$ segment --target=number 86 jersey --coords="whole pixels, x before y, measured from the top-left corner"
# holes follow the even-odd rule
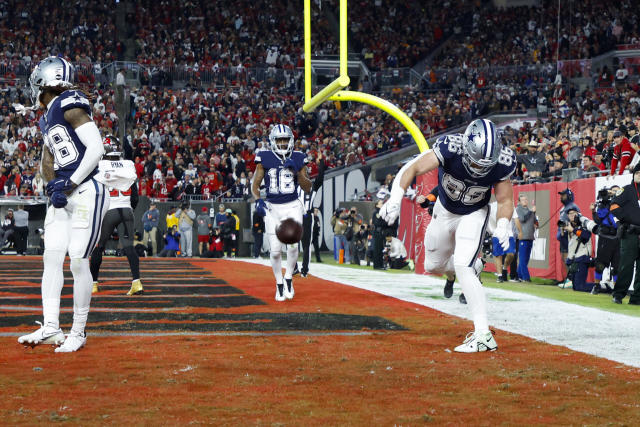
[[[475,177],[468,173],[462,161],[463,155],[462,139],[464,135],[460,134],[453,134],[438,138],[433,146],[433,150],[440,164],[438,171],[438,197],[445,208],[452,213],[462,215],[468,214],[486,206],[489,202],[493,185],[501,181],[509,179],[516,167],[516,155],[509,147],[502,147],[498,161],[495,165],[485,176]]]
[[[74,90],[67,90],[50,102],[45,113],[39,123],[45,144],[54,157],[54,168],[56,178],[70,178],[77,168],[85,154],[86,147],[79,139],[75,131],[65,119],[63,114],[68,110],[81,107],[91,118],[92,114],[90,102],[82,92]],[[95,171],[88,176],[94,176]]]
[[[283,166],[283,162],[280,157],[270,150],[261,150],[256,153],[255,162],[262,164],[265,173],[264,178],[267,194],[265,199],[269,202],[277,204],[287,203],[298,199],[298,195],[297,191],[298,185],[297,172]],[[306,164],[307,160],[305,154],[299,151],[292,151],[290,158],[295,162],[297,170],[301,170]]]

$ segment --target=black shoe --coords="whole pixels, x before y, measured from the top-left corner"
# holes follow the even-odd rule
[[[612,299],[613,303],[618,304],[622,304],[622,298],[621,298],[618,296],[613,296]]]
[[[294,270],[292,274],[292,276],[296,276],[296,275],[300,274],[300,271],[297,264],[296,263]]]
[[[496,278],[496,282],[498,283],[502,283],[506,281],[505,280],[503,277],[499,276]]]
[[[462,292],[459,297],[459,302],[462,304],[467,304],[467,302],[466,298]]]
[[[593,295],[596,295],[600,293],[600,285],[595,283],[590,293]]]
[[[628,303],[630,305],[640,305],[640,300],[632,300],[630,299]]]
[[[455,276],[453,280],[448,280],[447,278],[444,289],[444,294],[445,298],[451,298],[453,294],[453,287],[455,280]]]

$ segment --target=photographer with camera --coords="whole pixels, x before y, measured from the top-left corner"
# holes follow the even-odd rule
[[[351,249],[352,263],[356,265],[360,265],[361,261],[365,259],[368,239],[369,234],[367,229],[367,225],[361,223],[357,232],[353,236],[351,243]]]
[[[178,227],[177,225],[173,225],[163,236],[165,243],[164,247],[158,254],[159,257],[176,257],[177,253],[180,249],[179,240],[180,242],[180,234],[177,229]]]
[[[563,264],[566,264],[569,247],[569,235],[566,227],[569,221],[568,218],[568,211],[571,209],[575,209],[580,214],[580,209],[574,202],[574,193],[568,188],[558,193],[561,197],[561,202],[563,206],[559,213],[559,220],[557,223],[558,229],[556,237],[559,242],[561,257],[562,255]],[[565,274],[565,279],[557,284],[558,286],[563,288],[571,286],[571,282],[567,279]]]
[[[602,274],[605,268],[609,268],[610,278],[615,279],[618,268],[620,252],[620,241],[617,236],[618,225],[613,215],[610,210],[611,204],[611,199],[619,189],[619,186],[614,186],[609,189],[603,189],[598,192],[598,197],[595,203],[590,205],[594,222],[598,225],[598,233],[599,237],[596,251],[595,270],[595,284],[591,292],[593,294],[599,294],[603,289],[610,292],[611,288],[606,282],[602,281]]]
[[[610,211],[620,222],[618,229],[618,236],[620,240],[620,255],[618,275],[613,291],[612,299],[614,303],[621,304],[629,289],[634,275],[634,263],[635,270],[634,290],[630,297],[629,304],[634,305],[640,305],[640,192],[638,188],[640,181],[640,163],[634,167],[632,182],[619,190],[611,202]]]
[[[354,256],[355,244],[355,234],[359,231],[361,226],[363,222],[362,216],[357,213],[357,207],[351,207],[349,211],[349,215],[347,219],[347,229],[345,232],[345,236],[347,240],[349,245],[349,249],[351,257],[351,263],[354,264],[359,265],[359,260],[360,258],[356,260]]]
[[[350,254],[349,243],[346,235],[350,229],[348,221],[349,217],[349,212],[338,207],[335,211],[331,219],[331,225],[333,226],[334,236],[334,244],[337,254],[342,248],[344,251],[344,263],[350,263]]]
[[[568,246],[568,255],[566,260],[568,280],[572,281],[572,286],[574,291],[590,292],[593,285],[586,282],[588,271],[592,261],[591,254],[591,237],[592,233],[588,230],[588,226],[581,221],[581,216],[579,212],[576,208],[569,208],[567,215],[568,220],[564,228],[569,235]]]

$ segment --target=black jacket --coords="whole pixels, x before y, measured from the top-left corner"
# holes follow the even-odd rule
[[[616,218],[624,224],[630,224],[640,226],[640,207],[638,203],[640,196],[639,192],[640,190],[636,184],[632,182],[632,183],[623,187],[612,200],[610,211]]]

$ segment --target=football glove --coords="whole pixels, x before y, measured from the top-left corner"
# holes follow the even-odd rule
[[[283,164],[284,168],[287,168],[293,170],[294,172],[298,172],[299,170],[298,166],[294,160],[292,158],[288,158]]]
[[[48,182],[46,188],[46,193],[50,196],[52,196],[54,192],[66,192],[74,188],[74,184],[70,179],[62,178],[57,178]]]
[[[63,192],[59,191],[54,191],[50,196],[50,200],[52,204],[55,208],[62,208],[66,206],[67,204],[67,197]]]
[[[512,238],[512,233],[509,220],[505,218],[498,219],[496,228],[494,232],[493,237],[497,238],[502,249],[506,251],[509,247],[509,240],[511,236]]]
[[[266,215],[267,207],[266,202],[262,199],[257,199],[255,202],[255,209],[257,214],[261,216],[265,216]]]
[[[393,225],[399,215],[400,211],[400,204],[401,200],[397,201],[392,198],[385,202],[381,208],[379,214],[382,218],[389,225]]]

